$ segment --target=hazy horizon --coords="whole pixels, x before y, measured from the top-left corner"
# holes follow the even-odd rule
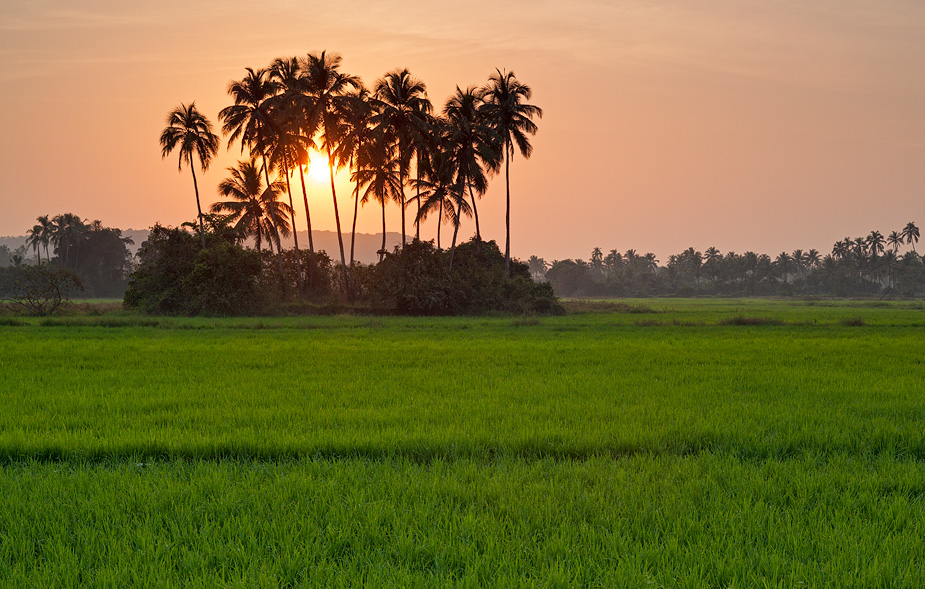
[[[255,17],[253,5],[237,2],[165,3],[138,6],[95,0],[76,6],[57,0],[6,6],[0,20],[3,143],[0,235],[23,235],[38,215],[70,212],[120,228],[144,229],[158,222],[175,226],[196,216],[190,172],[178,173],[174,156],[162,161],[157,141],[167,111],[191,100],[218,126],[217,111],[231,103],[224,89],[248,67],[263,67],[276,57],[326,50],[342,54],[344,69],[370,83],[395,67],[406,67],[425,83],[437,110],[455,88],[483,84],[495,67],[510,69],[534,91],[532,102],[543,108],[533,158],[512,163],[512,252],[516,257],[587,258],[593,248],[650,251],[662,259],[687,247],[768,253],[814,248],[827,252],[837,239],[900,230],[908,221],[925,222],[925,4],[907,0],[798,3],[784,0],[747,6],[732,0],[629,2],[468,4],[465,13],[451,12],[453,4],[435,3],[426,10],[396,2],[356,2],[338,7],[308,6],[281,0],[266,3]],[[479,209],[484,238],[504,241],[504,181],[496,176]],[[204,207],[216,199],[215,187],[240,157],[238,145],[227,151],[223,140],[220,155],[199,182]],[[321,182],[309,185],[314,229],[334,230],[329,189]],[[357,233],[380,232],[378,212],[367,208],[360,216]],[[340,184],[341,217],[353,215],[348,185]],[[390,208],[388,232],[400,231],[398,211]],[[423,225],[421,238],[433,238],[435,224]],[[468,239],[475,227],[466,220],[459,235]]]

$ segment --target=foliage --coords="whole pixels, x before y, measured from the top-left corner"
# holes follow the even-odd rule
[[[504,258],[494,241],[485,242],[476,240],[461,244],[456,248],[454,266],[449,268],[448,253],[434,248],[432,243],[415,240],[403,248],[390,254],[376,267],[374,283],[365,288],[374,305],[405,315],[472,315],[496,312],[519,314],[554,314],[563,313],[548,285],[533,283],[526,264],[514,263],[510,278],[505,271]]]
[[[34,266],[28,266],[24,265],[13,268],[11,274],[12,285],[10,290],[11,310],[23,310],[30,314],[40,316],[50,315],[68,303],[70,297],[82,288],[82,283],[78,275],[67,268],[57,267],[47,264],[41,264]]]
[[[671,256],[663,267],[652,253],[640,255],[631,249],[622,254],[614,249],[605,257],[599,247],[594,249],[590,260],[557,260],[547,267],[545,261],[534,256],[532,270],[535,276],[545,277],[559,296],[634,296],[657,295],[687,296],[706,295],[747,296],[803,296],[810,295],[847,296],[914,297],[925,292],[925,265],[914,249],[917,229],[914,223],[908,223],[902,232],[892,232],[886,240],[880,232],[874,231],[866,238],[845,239],[835,243],[831,254],[823,256],[817,251],[798,249],[791,253],[782,252],[772,259],[769,255],[752,252],[723,254],[713,246],[702,253],[692,247]],[[910,251],[900,252],[904,244],[910,246]]]
[[[284,301],[295,296],[296,274],[299,267],[296,263],[296,250],[290,249],[281,251],[279,259],[272,252],[264,251],[261,256],[262,270],[258,279],[259,287],[266,302],[271,305]],[[302,299],[311,302],[326,302],[342,289],[342,285],[336,280],[333,262],[324,250],[313,253],[301,249],[298,254],[305,287]],[[280,275],[280,264],[283,269]]]
[[[139,267],[132,276],[124,301],[126,307],[138,309],[148,313],[193,315],[244,314],[256,311],[260,302],[257,285],[261,269],[260,254],[235,244],[214,232],[203,237],[210,247],[201,248],[199,237],[180,228],[166,228],[157,224],[152,228],[149,238],[138,251]]]

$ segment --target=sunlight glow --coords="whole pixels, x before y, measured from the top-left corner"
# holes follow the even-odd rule
[[[312,152],[310,155],[310,165],[308,175],[312,178],[318,181],[325,181],[329,180],[328,160],[326,156],[317,152]]]

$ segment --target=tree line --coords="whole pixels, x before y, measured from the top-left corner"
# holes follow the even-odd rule
[[[407,243],[406,211],[413,213],[414,238],[420,241],[420,222],[435,214],[437,218],[436,251],[443,251],[442,225],[453,229],[446,264],[451,271],[462,218],[474,218],[475,240],[481,241],[477,202],[487,191],[489,177],[504,169],[506,193],[505,273],[511,274],[510,237],[510,163],[517,152],[529,159],[533,149],[530,138],[538,130],[532,119],[542,117],[542,109],[527,102],[533,91],[512,73],[497,69],[484,86],[457,88],[438,114],[427,96],[426,85],[404,68],[388,72],[368,88],[359,77],[341,70],[341,56],[323,51],[300,57],[280,57],[264,68],[245,68],[245,77],[230,82],[227,91],[233,102],[217,114],[229,149],[238,141],[242,154],[247,153],[220,183],[217,191],[224,199],[209,208],[233,229],[237,240],[251,239],[259,253],[265,243],[275,251],[280,276],[285,275],[281,237],[294,236],[295,283],[300,296],[305,294],[306,273],[297,234],[297,209],[293,195],[294,172],[301,189],[310,258],[315,255],[310,201],[303,178],[313,150],[327,157],[340,258],[339,269],[347,296],[353,297],[354,246],[346,254],[334,177],[338,169],[348,170],[353,187],[353,235],[360,206],[376,201],[381,208],[383,241],[379,261],[385,256],[386,206],[393,203],[400,208],[402,247]],[[195,167],[207,170],[221,143],[209,119],[191,102],[171,110],[159,139],[163,158],[178,151],[180,171],[186,163],[191,172],[196,197],[198,230],[202,248],[206,247],[208,213],[203,213]]]
[[[38,217],[35,225],[26,232],[25,249],[12,256],[6,268],[0,268],[0,295],[9,296],[21,275],[31,267],[47,266],[49,270],[61,270],[62,275],[71,274],[83,295],[90,297],[119,297],[125,292],[129,276],[133,269],[133,257],[127,246],[133,244],[132,238],[124,237],[120,229],[105,226],[98,220],[88,221],[70,212],[53,216],[43,215]],[[27,254],[30,248],[32,252],[31,260]]]
[[[624,253],[612,249],[606,256],[600,248],[594,248],[589,260],[574,259],[558,260],[548,264],[541,258],[532,255],[528,261],[531,274],[537,280],[548,280],[558,296],[638,296],[661,295],[684,296],[710,295],[751,296],[789,296],[796,295],[913,297],[925,291],[925,262],[915,249],[921,233],[914,222],[910,222],[902,229],[885,235],[875,230],[865,237],[845,238],[835,243],[830,254],[823,255],[815,249],[782,252],[773,258],[767,254],[722,252],[713,246],[701,253],[692,247],[670,256],[663,266],[653,253],[640,254],[631,248]]]

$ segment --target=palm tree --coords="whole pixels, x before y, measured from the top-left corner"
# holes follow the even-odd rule
[[[815,268],[820,265],[821,261],[820,253],[815,249],[811,248],[806,254],[806,258],[805,258],[807,266],[811,268]]]
[[[421,191],[421,195],[424,199],[415,222],[420,224],[421,220],[436,212],[438,216],[437,239],[437,247],[441,250],[441,228],[444,221],[451,223],[454,228],[453,238],[450,251],[449,264],[451,269],[460,222],[463,215],[471,217],[473,212],[465,197],[464,183],[459,180],[458,161],[453,152],[449,139],[449,132],[438,135],[439,139],[428,157],[429,164],[421,177],[415,180],[415,188]],[[440,124],[445,128],[447,124]]]
[[[88,227],[80,217],[71,213],[66,213],[55,216],[52,220],[51,242],[55,245],[55,249],[62,266],[76,270],[79,254],[80,243]],[[73,265],[71,265],[71,251],[74,251]]]
[[[212,204],[211,213],[229,213],[229,221],[235,221],[234,230],[244,236],[254,236],[256,247],[259,253],[264,239],[270,244],[270,250],[276,244],[280,271],[283,275],[281,244],[280,234],[289,236],[290,228],[287,218],[291,207],[278,200],[278,195],[282,188],[281,183],[277,182],[265,189],[254,157],[247,161],[241,161],[236,168],[227,168],[232,176],[223,180],[218,187],[219,194],[232,200]]]
[[[311,164],[308,160],[308,150],[314,147],[310,119],[313,103],[310,93],[310,86],[301,61],[294,57],[278,58],[270,65],[269,78],[277,84],[281,93],[269,99],[274,120],[279,124],[279,116],[282,115],[287,124],[279,131],[287,136],[288,149],[292,153],[287,164],[297,166],[302,173],[299,174],[305,208],[310,254],[314,254],[310,209],[302,166]]]
[[[181,104],[167,114],[167,127],[161,132],[160,143],[162,150],[162,158],[166,158],[173,150],[179,147],[179,157],[178,170],[182,171],[182,166],[185,160],[191,170],[193,178],[202,245],[205,249],[205,236],[202,218],[202,213],[193,159],[194,155],[198,157],[203,173],[207,170],[212,159],[216,155],[219,143],[219,138],[212,130],[212,123],[196,109],[194,101],[187,105]]]
[[[234,104],[221,110],[218,117],[223,121],[222,133],[229,136],[227,145],[229,149],[236,139],[241,139],[241,152],[246,146],[253,153],[260,155],[263,160],[263,170],[267,185],[271,184],[269,176],[269,163],[267,157],[267,148],[274,124],[270,111],[272,104],[271,99],[278,94],[279,88],[278,84],[270,79],[268,71],[264,69],[255,70],[248,67],[246,76],[240,81],[230,81],[226,91],[234,98]]]
[[[523,158],[528,159],[534,150],[527,136],[536,134],[537,126],[532,122],[533,117],[542,118],[543,112],[539,107],[524,102],[531,98],[532,92],[531,88],[517,80],[513,72],[503,72],[496,68],[497,75],[493,74],[489,79],[484,96],[486,103],[485,108],[488,118],[502,139],[504,148],[506,192],[506,218],[505,267],[508,274],[510,265],[510,195],[509,170],[510,162],[513,157],[515,143]]]
[[[306,157],[306,151],[303,140],[299,133],[300,110],[297,104],[281,104],[273,110],[273,116],[272,136],[268,137],[267,154],[271,166],[279,170],[280,174],[284,177],[286,190],[289,198],[289,205],[288,212],[292,221],[296,266],[296,274],[298,290],[300,296],[304,295],[301,260],[290,177],[290,170],[294,167],[301,169],[299,162],[302,157]],[[305,194],[303,179],[303,196]]]
[[[350,95],[351,91],[362,83],[359,77],[338,71],[343,58],[336,54],[329,55],[324,51],[317,55],[309,54],[303,64],[310,94],[314,100],[309,121],[310,128],[321,134],[321,143],[326,152],[330,174],[330,183],[332,194],[344,282],[349,296],[352,296],[344,248],[334,178],[336,169],[344,163],[336,158],[335,151],[342,136],[346,131],[346,120],[353,100]]]
[[[420,144],[420,137],[428,131],[428,118],[433,108],[427,97],[425,84],[412,76],[406,68],[388,73],[377,81],[374,89],[377,114],[373,118],[373,124],[394,142],[397,148],[401,189],[399,203],[401,208],[402,246],[404,246],[406,233],[404,184],[416,146]]]
[[[886,239],[886,243],[891,247],[895,254],[904,242],[904,238],[902,234],[896,231],[892,231]]]
[[[481,239],[474,188],[480,196],[486,192],[488,185],[485,169],[494,172],[499,169],[501,141],[496,132],[486,123],[480,91],[472,88],[463,91],[457,86],[455,95],[448,100],[444,108],[444,116],[447,122],[448,137],[449,145],[457,162],[459,181],[469,192],[476,223],[476,240]]]
[[[871,232],[866,239],[866,243],[872,259],[876,259],[878,255],[884,253],[884,236],[877,230]]]
[[[549,264],[542,258],[538,257],[535,255],[531,255],[527,261],[530,273],[534,281],[538,281],[542,280],[549,266]]]
[[[26,247],[31,246],[36,256],[36,263],[37,265],[41,264],[40,250],[40,246],[42,242],[42,234],[43,230],[41,225],[37,224],[27,231]]]
[[[339,161],[347,162],[354,171],[352,178],[355,182],[354,199],[355,203],[351,234],[350,257],[350,266],[353,267],[354,261],[356,226],[360,201],[360,176],[355,173],[359,165],[359,160],[371,137],[370,118],[372,114],[369,91],[360,83],[355,87],[353,92],[349,95],[352,99],[345,114],[344,122],[346,131],[342,135],[335,154]]]
[[[920,232],[918,227],[913,222],[909,222],[903,229],[902,234],[905,238],[907,243],[912,244],[913,252],[917,253],[915,249],[915,245],[918,241],[920,236]]]
[[[37,225],[41,228],[40,237],[40,241],[45,250],[46,260],[50,261],[48,249],[50,242],[54,226],[48,215],[42,215],[37,218]]]
[[[378,260],[382,260],[386,251],[386,203],[391,200],[399,201],[401,192],[399,165],[398,157],[394,144],[380,133],[376,132],[357,154],[356,162],[352,180],[356,182],[358,186],[366,186],[361,202],[364,206],[372,197],[381,204],[382,216],[382,243]]]

